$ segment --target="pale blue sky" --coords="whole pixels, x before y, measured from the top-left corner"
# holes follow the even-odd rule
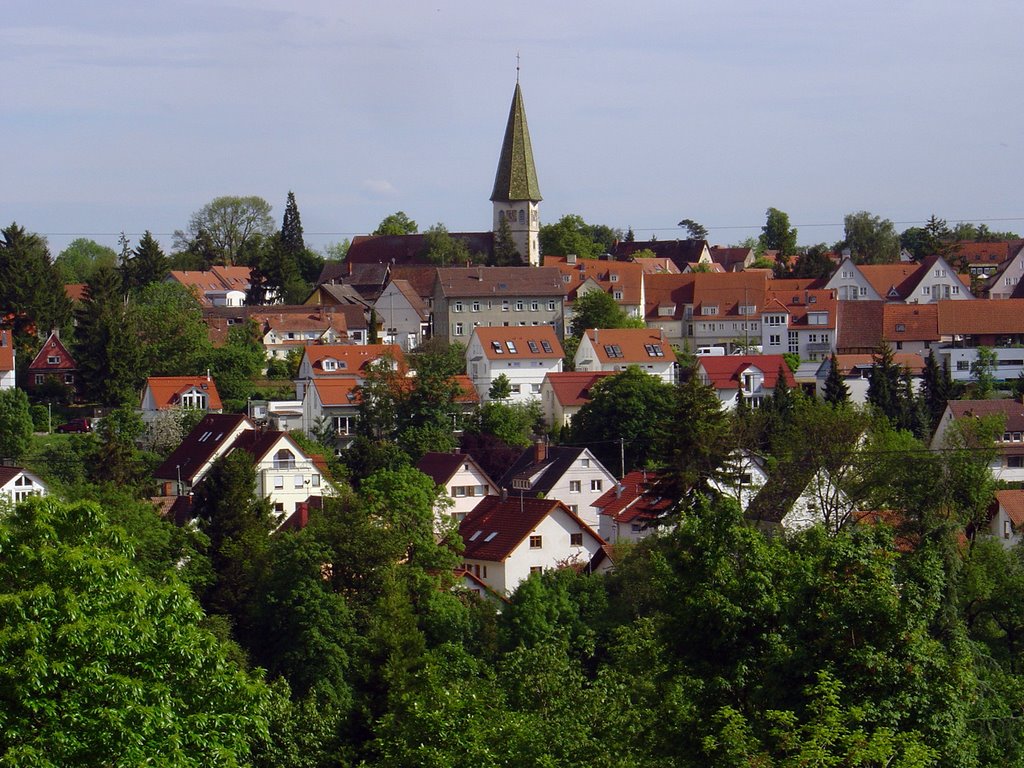
[[[96,2],[14,3],[0,21],[0,218],[48,235],[54,255],[77,235],[115,246],[118,232],[152,230],[166,246],[195,210],[218,195],[258,195],[268,199],[279,222],[288,190],[294,190],[309,244],[316,247],[373,229],[386,214],[403,209],[424,228],[441,220],[452,230],[488,230],[492,218],[489,197],[520,51],[521,77],[542,193],[542,222],[575,212],[589,222],[634,229],[639,239],[676,237],[680,218],[691,217],[710,227],[712,242],[731,243],[758,232],[768,205],[787,211],[804,244],[838,239],[844,214],[864,209],[895,220],[899,230],[934,213],[952,221],[990,219],[991,228],[1024,231],[1019,173],[1024,166],[1024,74],[1018,40],[1024,27],[1024,4],[1018,2],[701,2],[457,2],[217,0],[126,3]]]

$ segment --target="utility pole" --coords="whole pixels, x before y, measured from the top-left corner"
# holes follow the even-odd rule
[[[620,443],[620,478],[625,477],[624,460],[624,438],[620,437],[619,441]]]

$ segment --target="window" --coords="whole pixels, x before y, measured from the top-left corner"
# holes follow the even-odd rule
[[[565,283],[570,283],[571,281],[571,275],[565,274],[563,275],[562,276],[562,281]]]
[[[509,354],[517,354],[517,348],[514,342],[510,340],[505,341]]]
[[[474,301],[471,305],[471,311],[474,312],[479,312],[481,307],[480,306],[480,302],[478,301]]]
[[[769,326],[780,326],[786,324],[786,315],[767,315],[765,318],[765,324]]]
[[[866,296],[868,292],[867,287],[863,286],[861,286],[859,290],[860,296]]]
[[[541,390],[541,383],[531,383],[530,388],[531,386],[531,394],[539,394]]]
[[[580,493],[582,489],[582,485],[580,480],[570,480],[569,485],[569,491],[572,493]]]
[[[543,569],[541,566],[531,566],[530,569],[530,574],[538,574],[542,573]]]
[[[770,334],[768,342],[769,346],[781,346],[781,334]]]
[[[623,295],[624,295],[622,291],[614,291],[613,294],[613,298],[617,301],[622,301],[623,299]]]
[[[304,484],[304,479],[302,475],[293,475],[293,486],[295,489],[299,489],[303,488]]]
[[[42,374],[36,374],[35,377],[35,384],[38,385],[42,385],[44,382],[44,375]]]
[[[552,348],[550,342],[546,340],[541,340],[541,347],[545,353],[552,353]]]
[[[708,306],[702,306],[701,313],[702,315],[709,316],[718,315],[718,305],[710,305]]]
[[[926,285],[922,286],[921,293],[926,296],[930,295],[930,286]]]
[[[283,502],[278,502],[274,504],[274,509],[275,513],[279,513],[279,514],[284,512],[284,506]]]
[[[275,455],[273,459],[273,469],[294,469],[296,465],[295,455],[288,449],[280,449]]]
[[[954,295],[959,295],[960,293],[960,288],[957,284],[952,287],[951,293]]]
[[[321,481],[321,476],[318,474],[313,474],[311,480],[311,484],[313,488],[319,488]]]
[[[456,301],[453,305],[452,312],[463,312],[463,301]]]
[[[459,336],[464,335],[464,325],[460,322],[456,322],[454,328],[454,335]]]
[[[956,364],[956,371],[965,371],[969,370],[969,361],[965,360],[958,360]]]
[[[936,269],[934,272],[934,276],[937,277],[946,277],[947,275],[946,270],[944,269]]]
[[[539,354],[539,348],[535,340],[528,340],[527,344],[531,353],[535,354]]]
[[[1024,468],[1024,456],[1008,456],[1007,459],[1007,468],[1013,468],[1017,469]]]
[[[788,334],[788,351],[792,353],[799,353],[799,339],[798,332],[794,331],[790,331]]]
[[[524,307],[524,302],[521,300],[517,300],[515,304],[515,311],[523,311]]]
[[[274,489],[283,489],[284,485],[284,475],[278,475],[274,477]]]
[[[603,486],[603,480],[599,479],[592,479],[590,486],[592,491],[601,491]]]
[[[570,546],[579,547],[583,546],[583,536],[582,531],[578,533],[570,533]]]
[[[180,403],[182,408],[191,409],[206,409],[206,397],[204,394],[197,392],[188,392],[181,397]]]
[[[510,385],[510,390],[512,394],[521,394],[521,384],[515,383]]]
[[[808,314],[808,325],[828,325],[828,312],[812,312]]]
[[[542,548],[542,535],[531,535],[529,538],[529,545],[530,549],[538,549]]]
[[[905,332],[906,328],[905,324],[901,323],[897,323],[895,327],[896,332],[900,333]]]
[[[554,300],[550,300],[547,305],[548,311],[555,311],[556,307],[556,303]]]
[[[74,380],[74,374],[66,373],[63,378],[65,384],[73,384]]]
[[[590,459],[586,457],[585,457],[581,459],[581,466],[585,468],[589,468],[590,466]]]
[[[49,355],[47,358],[47,365],[59,365],[61,362],[61,357],[58,355]]]
[[[1003,520],[1003,539],[1010,539],[1012,532],[1012,528],[1010,520]]]

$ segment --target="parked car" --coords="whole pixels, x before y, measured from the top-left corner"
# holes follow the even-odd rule
[[[92,426],[87,418],[74,418],[67,422],[56,427],[56,432],[61,433],[87,433],[92,431]]]

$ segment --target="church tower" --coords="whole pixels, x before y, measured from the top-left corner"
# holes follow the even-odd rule
[[[517,250],[525,262],[532,266],[540,266],[539,227],[539,203],[542,199],[539,188],[527,123],[524,103],[518,77],[515,88],[497,169],[491,200],[493,204],[493,232],[497,234],[503,220],[507,223]]]

